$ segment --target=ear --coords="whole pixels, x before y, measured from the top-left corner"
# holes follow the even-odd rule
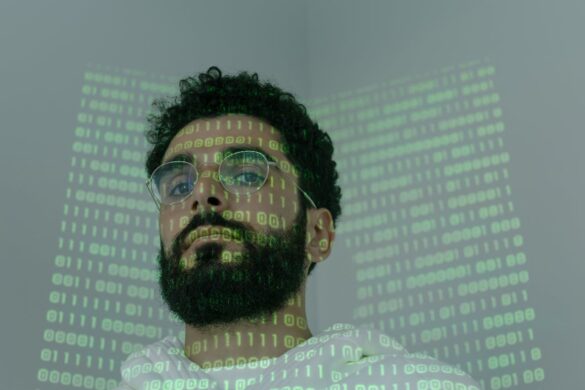
[[[325,260],[331,252],[333,242],[335,238],[335,232],[332,215],[328,209],[324,208],[318,209],[307,209],[306,244],[307,257],[310,262],[319,262]]]

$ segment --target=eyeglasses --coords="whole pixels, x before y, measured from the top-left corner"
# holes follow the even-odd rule
[[[219,176],[220,182],[225,189],[231,193],[248,195],[261,189],[267,180],[269,172],[269,166],[278,164],[274,161],[269,161],[264,154],[254,151],[240,151],[230,155],[222,160],[219,169]],[[193,164],[184,161],[171,161],[156,168],[149,179],[145,183],[159,210],[161,204],[170,205],[182,202],[192,194],[198,178],[197,168]],[[308,194],[295,183],[293,183],[304,195],[309,201],[313,208],[318,208]]]

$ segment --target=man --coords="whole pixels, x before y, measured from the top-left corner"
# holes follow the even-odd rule
[[[308,327],[305,309],[305,287],[307,278],[315,265],[329,257],[335,237],[335,222],[341,213],[341,190],[336,184],[337,177],[330,138],[309,120],[303,107],[271,84],[259,84],[256,77],[243,73],[236,77],[222,77],[219,69],[212,67],[192,85],[181,81],[181,102],[164,112],[173,114],[149,119],[155,126],[147,136],[154,145],[147,162],[148,187],[158,208],[161,245],[159,256],[160,286],[163,297],[169,308],[185,325],[184,337],[168,337],[132,355],[123,363],[120,389],[277,388],[288,386],[300,388],[326,388],[337,383],[348,385],[405,385],[440,379],[455,384],[465,384],[467,389],[480,388],[465,373],[425,356],[411,355],[388,336],[367,328],[356,328],[348,324],[335,324],[315,336]],[[425,373],[408,374],[408,368],[417,364],[433,367]]]

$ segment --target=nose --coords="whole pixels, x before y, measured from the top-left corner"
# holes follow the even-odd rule
[[[195,182],[192,194],[186,199],[186,202],[191,202],[190,206],[194,212],[201,211],[197,209],[209,207],[214,207],[216,212],[222,212],[227,204],[228,198],[228,194],[221,184],[219,177],[219,164],[214,162],[196,164],[197,178]],[[211,166],[211,168],[203,168],[207,166]]]

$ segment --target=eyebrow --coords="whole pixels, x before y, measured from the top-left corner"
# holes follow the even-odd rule
[[[258,152],[262,154],[266,157],[268,161],[275,162],[276,164],[276,160],[267,152],[260,147],[252,146],[232,146],[224,149],[220,152],[224,155],[224,159],[226,154],[232,154],[241,151],[254,151]],[[194,163],[192,154],[180,153],[173,156],[167,160],[163,161],[162,164],[175,161],[179,161],[188,162],[192,164]],[[279,171],[281,171],[277,164],[273,166]]]

